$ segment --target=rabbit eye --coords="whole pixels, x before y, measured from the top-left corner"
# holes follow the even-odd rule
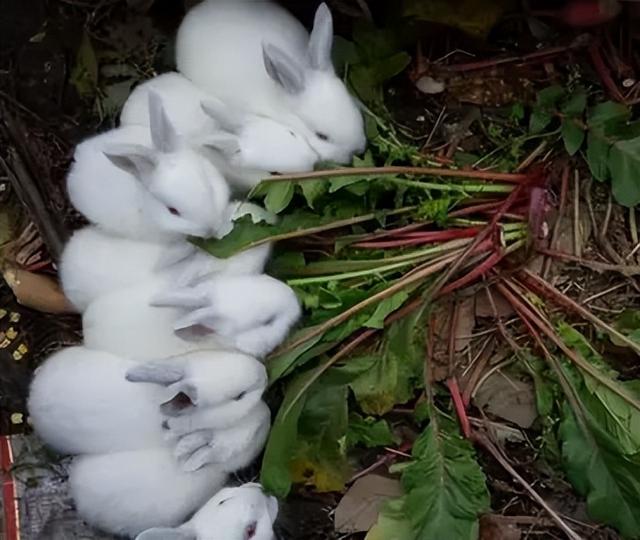
[[[179,211],[176,208],[172,207],[167,207],[167,209],[172,215],[179,216],[181,215]]]
[[[329,140],[329,136],[321,132],[316,132],[315,134],[319,139],[323,141],[327,141]]]
[[[295,138],[296,136],[296,135],[293,131],[289,131],[290,135]]]
[[[221,501],[218,504],[218,506],[221,506],[222,505],[230,499],[225,499]]]
[[[245,397],[246,393],[246,391],[243,391],[234,398],[235,401],[238,401]]]

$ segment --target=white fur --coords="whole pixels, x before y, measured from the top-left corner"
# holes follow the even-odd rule
[[[203,351],[141,364],[132,360],[84,347],[71,347],[55,353],[36,372],[30,391],[28,407],[35,430],[48,445],[62,453],[101,453],[166,446],[166,436],[186,435],[195,430],[209,429],[209,439],[214,442],[207,456],[199,456],[199,467],[208,462],[229,460],[229,454],[235,455],[236,460],[225,465],[226,470],[246,466],[257,454],[265,442],[264,425],[269,426],[268,408],[266,419],[256,411],[268,380],[264,366],[251,357],[237,353]],[[182,422],[182,432],[167,425],[167,421]],[[186,460],[191,456],[187,450],[179,454]]]
[[[224,485],[226,474],[214,466],[206,466],[194,472],[184,472],[167,449],[153,449],[76,457],[70,469],[69,485],[79,516],[94,526],[113,534],[133,537],[146,529],[153,527],[177,527]]]
[[[229,202],[230,193],[227,183],[212,163],[201,154],[185,145],[169,121],[158,96],[152,93],[148,108],[153,121],[150,127],[126,126],[93,137],[76,146],[73,164],[67,178],[67,185],[70,198],[75,207],[91,221],[108,231],[128,238],[162,240],[179,239],[189,235],[205,237],[214,236],[224,220],[224,212]]]
[[[189,140],[194,147],[201,149],[232,184],[236,188],[245,191],[273,172],[285,173],[311,171],[320,157],[309,145],[304,137],[289,127],[267,117],[244,113],[228,106],[203,92],[181,74],[173,72],[160,75],[138,86],[132,93],[125,104],[121,116],[121,125],[149,125],[149,114],[147,104],[149,92],[153,91],[161,96],[169,119],[179,134]]]
[[[282,8],[270,1],[244,0],[207,0],[191,9],[181,25],[177,35],[176,52],[178,70],[203,90],[214,95],[227,105],[271,118],[290,126],[304,137],[322,159],[349,162],[353,153],[361,152],[365,145],[363,118],[355,102],[335,73],[329,57],[333,35],[331,15],[324,3],[318,10],[311,37],[299,21]]]
[[[296,296],[292,289],[285,284],[267,275],[251,276],[236,276],[219,274],[193,286],[182,289],[173,290],[154,298],[153,304],[158,306],[179,307],[192,310],[175,322],[174,328],[184,339],[192,339],[194,329],[198,330],[205,329],[213,333],[223,345],[242,351],[257,357],[263,357],[283,341],[301,314],[301,310]]]
[[[138,536],[135,540],[248,540],[270,540],[274,538],[273,527],[278,511],[278,502],[274,497],[265,495],[260,485],[251,483],[236,487],[223,488],[210,500],[188,521],[176,529],[166,529],[156,528],[145,531]]]

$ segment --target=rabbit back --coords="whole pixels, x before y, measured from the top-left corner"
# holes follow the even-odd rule
[[[147,385],[136,385],[125,380],[125,373],[132,365],[131,361],[105,352],[95,351],[80,346],[67,348],[55,353],[36,371],[30,390],[28,409],[35,431],[52,448],[62,453],[94,453],[127,449],[145,448],[164,444],[161,429],[162,418],[158,407],[161,400],[156,389]]]
[[[69,484],[79,515],[93,526],[114,534],[133,537],[142,531],[152,527],[174,527],[184,522],[186,518],[199,508],[225,484],[226,474],[214,466],[206,466],[194,472],[184,472],[167,448],[145,450],[76,457],[70,468]]]

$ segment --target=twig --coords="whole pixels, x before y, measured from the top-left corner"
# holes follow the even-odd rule
[[[560,516],[559,514],[555,512],[533,488],[513,467],[503,455],[501,451],[481,432],[474,432],[472,436],[474,442],[490,453],[494,458],[529,494],[549,515],[562,530],[573,540],[583,540],[583,538],[570,528]]]
[[[539,248],[538,251],[543,254],[566,261],[571,261],[596,271],[601,272],[608,272],[606,271],[616,272],[628,277],[638,275],[640,274],[640,266],[636,265],[613,264],[596,261],[587,260],[577,256],[562,252],[544,248]]]
[[[638,235],[638,231],[635,208],[631,207],[629,210],[629,225],[631,238],[634,245],[635,246],[631,252],[624,258],[627,260],[632,257],[640,243]]]
[[[582,250],[581,243],[580,220],[580,181],[577,169],[574,174],[574,178],[573,221],[573,238],[574,252],[577,257],[581,257]]]
[[[556,248],[557,240],[560,229],[560,224],[564,215],[565,208],[568,189],[570,169],[568,165],[565,165],[562,172],[560,197],[558,211],[552,232],[549,245],[550,249],[555,250]],[[545,257],[542,273],[542,277],[546,278],[551,268],[551,260],[549,257]],[[575,227],[575,221],[574,223],[574,229]]]
[[[519,172],[528,168],[539,155],[544,151],[548,144],[546,139],[543,139],[538,145],[520,164],[516,169],[516,172]]]
[[[521,173],[500,173],[488,171],[475,171],[403,166],[386,166],[384,167],[360,167],[340,168],[299,173],[276,175],[262,180],[261,183],[270,183],[284,181],[301,181],[314,180],[339,176],[392,175],[400,174],[465,178],[495,181],[500,181],[517,184],[529,180],[529,175]]]

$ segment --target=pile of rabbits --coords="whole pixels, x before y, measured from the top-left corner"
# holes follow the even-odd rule
[[[160,75],[136,87],[124,106],[119,127],[78,144],[67,179],[70,201],[92,223],[72,236],[61,257],[60,272],[63,290],[82,316],[84,344],[55,352],[36,372],[29,395],[30,419],[37,433],[53,450],[74,456],[69,473],[69,486],[80,516],[94,526],[114,534],[144,540],[272,540],[278,503],[255,484],[224,488],[230,474],[250,464],[260,454],[269,433],[270,412],[262,398],[268,382],[262,359],[285,339],[301,312],[295,293],[285,284],[263,273],[271,248],[263,245],[222,260],[196,249],[188,237],[220,238],[232,231],[234,219],[249,213],[254,221],[277,219],[261,207],[242,201],[242,196],[268,174],[309,171],[321,159],[347,162],[365,147],[363,120],[357,105],[335,73],[330,59],[333,36],[332,17],[325,3],[318,8],[311,34],[283,8],[267,0],[206,0],[189,11],[179,30],[176,47],[178,72]]]

